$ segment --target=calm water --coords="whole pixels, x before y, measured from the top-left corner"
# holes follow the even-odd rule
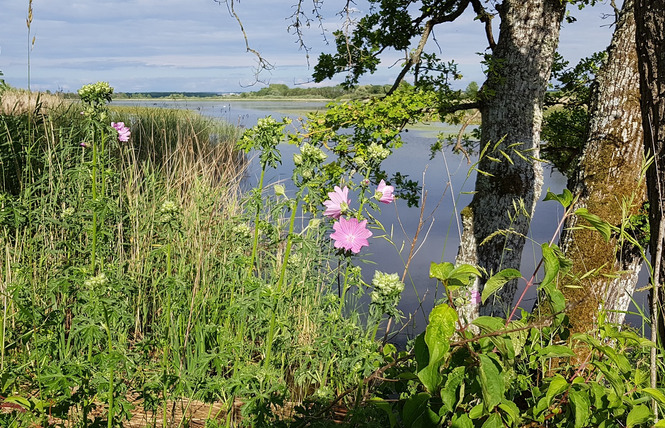
[[[400,308],[407,316],[414,315],[411,324],[405,328],[398,342],[424,329],[427,317],[436,300],[442,297],[434,281],[429,278],[429,263],[443,261],[454,262],[459,242],[458,212],[470,202],[476,174],[467,175],[470,166],[464,157],[447,151],[430,160],[429,149],[439,132],[456,134],[457,128],[440,123],[410,129],[402,136],[407,143],[383,163],[388,176],[398,171],[419,182],[426,196],[423,212],[425,220],[416,244],[417,252],[411,263]],[[387,205],[375,215],[389,233],[392,229],[391,244],[385,239],[373,239],[381,233],[376,230],[368,248],[363,248],[360,264],[363,268],[365,280],[370,283],[375,269],[401,275],[419,220],[420,208],[408,208],[405,201],[397,200],[395,204]],[[143,105],[196,110],[207,116],[221,118],[233,124],[248,128],[254,126],[258,119],[269,115],[278,120],[286,116],[297,119],[309,111],[325,108],[325,104],[320,102],[248,101],[161,101],[140,103]],[[526,279],[530,277],[540,257],[540,244],[551,240],[564,210],[555,202],[548,201],[537,205],[522,260],[522,272]],[[283,164],[280,168],[266,173],[266,183],[283,182],[288,186],[292,169],[292,155],[299,150],[294,145],[281,144]],[[546,170],[542,198],[548,188],[559,194],[566,185],[566,179],[556,171]],[[260,170],[257,161],[252,161],[246,180],[247,187],[257,183]],[[529,310],[536,296],[532,292],[521,305]],[[646,292],[636,296],[638,305],[646,307]],[[640,317],[628,316],[627,321],[639,328]],[[136,102],[113,102],[123,104]],[[640,286],[647,283],[643,279]],[[352,207],[355,201],[352,195]]]

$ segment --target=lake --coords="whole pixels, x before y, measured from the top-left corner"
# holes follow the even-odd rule
[[[430,262],[455,262],[459,241],[458,212],[470,202],[475,180],[475,173],[468,174],[470,167],[465,157],[446,150],[430,161],[430,147],[439,132],[456,134],[459,128],[441,122],[409,128],[402,136],[406,143],[384,162],[384,168],[389,176],[398,171],[419,182],[426,196],[423,212],[425,221],[416,244],[417,252],[411,263],[400,307],[407,317],[413,315],[411,322],[396,340],[400,343],[424,329],[428,315],[436,300],[442,297],[442,290],[437,290],[437,282],[429,278]],[[388,205],[375,215],[388,231],[392,231],[392,244],[384,239],[371,237],[369,248],[363,248],[359,258],[365,280],[370,283],[375,269],[400,275],[419,221],[421,208],[409,208],[402,199]],[[325,103],[316,101],[216,101],[158,100],[154,101],[114,101],[113,105],[136,104],[165,108],[178,108],[198,111],[204,115],[223,119],[233,124],[248,128],[254,126],[258,119],[269,115],[278,120],[287,116],[295,119],[304,116],[305,112],[325,108]],[[529,279],[540,258],[540,244],[551,240],[563,213],[562,206],[552,201],[538,203],[522,258],[522,274]],[[266,183],[282,182],[288,185],[293,167],[292,156],[299,149],[293,145],[281,144],[283,164],[277,169],[266,173]],[[548,188],[558,194],[565,188],[566,180],[561,174],[546,167],[542,198]],[[248,187],[257,183],[260,170],[257,160],[253,158],[244,184]],[[636,303],[642,307],[647,307],[647,292],[635,294]],[[530,310],[535,300],[535,292],[531,292],[521,306]],[[627,322],[641,328],[641,317],[628,315]],[[639,287],[646,285],[647,281],[643,272]],[[635,311],[635,306],[631,305],[630,311]],[[397,249],[404,247],[402,254]]]

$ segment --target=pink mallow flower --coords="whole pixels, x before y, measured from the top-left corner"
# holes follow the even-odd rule
[[[128,127],[125,126],[124,122],[111,122],[111,126],[117,130],[118,134],[118,140],[122,142],[126,142],[129,140],[131,133]]]
[[[383,203],[388,204],[394,201],[394,195],[393,197],[394,187],[392,186],[386,185],[385,181],[381,180],[378,186],[374,196],[378,201]]]
[[[348,197],[348,189],[346,186],[341,190],[338,185],[334,187],[334,192],[329,192],[328,195],[330,199],[323,202],[326,208],[324,215],[337,219],[339,219],[342,213],[344,213],[348,208],[350,201]]]
[[[368,246],[369,244],[367,238],[372,237],[372,232],[366,228],[367,220],[364,220],[360,222],[355,218],[345,219],[347,218],[341,218],[336,222],[333,225],[334,232],[329,236],[335,240],[334,247],[352,251],[354,253],[358,253],[363,246]]]

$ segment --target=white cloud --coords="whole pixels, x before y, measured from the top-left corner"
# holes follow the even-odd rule
[[[195,87],[199,90],[241,90],[241,84],[252,80],[257,58],[247,52],[238,24],[225,7],[210,0],[84,0],[33,2],[34,16],[31,33],[37,38],[31,54],[32,81],[48,89],[68,88],[75,89],[79,84],[101,79],[112,81],[118,90],[181,90],[186,87]],[[294,11],[282,0],[246,0],[236,3],[236,11],[242,19],[251,47],[258,50],[277,67],[273,72],[264,76],[269,82],[293,85],[300,82],[309,82],[312,70],[307,68],[307,59],[293,35],[288,33],[289,17]],[[484,50],[486,43],[482,26],[469,11],[457,22],[437,28],[435,35],[441,47],[440,56],[446,60],[455,59],[465,77],[462,86],[471,80],[481,81],[483,77],[476,52]],[[27,2],[5,1],[3,5],[3,24],[0,28],[0,68],[9,84],[26,87],[28,38],[26,24]],[[608,23],[597,18],[612,9],[607,4],[581,12],[574,11],[581,21],[572,25],[564,25],[560,48],[574,61],[606,46],[612,29],[598,27]],[[380,70],[373,76],[368,76],[363,82],[388,83],[396,75],[403,53],[393,52],[386,55]],[[318,22],[314,21],[304,31],[313,65],[319,52],[334,52],[334,45],[325,45]],[[335,14],[340,3],[324,2],[326,20],[321,24],[328,33],[341,27],[342,17]],[[356,7],[361,11],[365,5],[359,0]]]

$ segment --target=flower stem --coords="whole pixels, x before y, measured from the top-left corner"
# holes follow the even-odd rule
[[[289,227],[285,252],[276,289],[273,295],[273,299],[272,312],[269,330],[266,342],[266,356],[264,362],[266,365],[270,363],[272,346],[274,335],[276,320],[276,315],[278,299],[285,279],[287,266],[293,240],[293,233],[297,208],[297,201],[293,200],[291,203],[291,214],[289,223]]]
[[[259,223],[260,217],[261,207],[259,203],[257,203],[257,208],[256,212],[254,230],[254,234],[251,258],[249,266],[250,272],[253,270],[255,261],[257,256],[258,239],[259,229]],[[266,165],[263,165],[257,190],[260,200],[260,194],[262,193],[266,168]]]
[[[109,404],[108,419],[107,424],[108,428],[112,428],[113,424],[114,412],[114,375],[113,358],[112,354],[113,350],[112,343],[112,336],[110,328],[110,323],[107,309],[105,304],[102,302],[105,324],[105,328],[107,335],[107,341],[108,351],[111,363],[111,366],[109,376]]]
[[[97,224],[98,220],[97,215],[97,170],[98,166],[97,151],[97,145],[93,140],[92,147],[93,151],[92,160],[92,169],[91,173],[92,177],[92,199],[93,203],[92,224],[92,236],[91,271],[94,276],[96,268],[97,231]],[[94,131],[93,136],[94,138]]]

